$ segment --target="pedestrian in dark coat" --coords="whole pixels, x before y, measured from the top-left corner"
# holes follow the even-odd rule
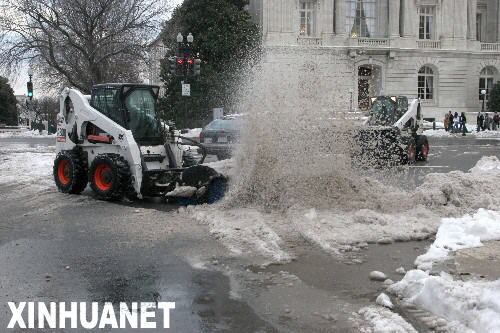
[[[479,130],[484,130],[483,124],[484,122],[484,116],[482,112],[480,111],[477,116],[477,132],[481,131]]]
[[[462,135],[465,136],[467,131],[466,124],[467,121],[466,116],[464,112],[462,112],[460,118],[460,130],[462,131]]]

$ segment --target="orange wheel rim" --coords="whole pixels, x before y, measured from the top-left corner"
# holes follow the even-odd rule
[[[110,189],[112,185],[112,176],[111,169],[108,165],[104,164],[101,164],[96,167],[94,174],[94,180],[95,184],[99,190],[104,191],[106,191]]]
[[[70,183],[69,170],[69,160],[65,159],[59,162],[57,170],[57,174],[59,182],[63,185],[67,185]]]

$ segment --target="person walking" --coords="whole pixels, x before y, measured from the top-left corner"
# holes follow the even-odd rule
[[[500,125],[500,114],[499,116],[498,112],[495,112],[493,118],[493,130],[496,131],[497,131]]]
[[[459,117],[458,112],[455,112],[453,119],[453,133],[458,133],[459,129],[460,120]]]
[[[443,120],[445,131],[447,131],[448,133],[449,129],[449,121],[450,121],[448,113],[445,113],[444,122]]]
[[[462,112],[460,118],[460,129],[462,132],[462,136],[466,136],[467,129],[466,126],[466,121],[467,121],[466,117],[465,112]]]
[[[484,130],[483,125],[484,120],[484,116],[482,112],[480,111],[479,110],[477,117],[477,132]]]
[[[491,125],[492,119],[489,115],[488,113],[485,113],[483,126],[483,130],[491,130]]]
[[[453,128],[453,120],[454,118],[452,113],[451,110],[448,113],[448,131],[451,132],[452,132]]]

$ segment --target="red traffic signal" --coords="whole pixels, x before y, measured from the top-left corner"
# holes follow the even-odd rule
[[[182,58],[177,58],[177,64],[182,66],[183,64],[184,66],[184,59]]]
[[[194,63],[194,59],[193,58],[189,58],[188,61],[188,63],[191,67]]]

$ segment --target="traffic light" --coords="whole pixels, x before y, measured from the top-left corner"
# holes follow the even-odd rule
[[[196,76],[202,75],[201,74],[201,59],[194,59],[193,71],[193,75]]]
[[[172,57],[168,59],[169,61],[170,74],[174,76],[176,75],[177,69],[177,61],[176,57]]]
[[[34,82],[30,81],[28,82],[27,83],[27,97],[31,98],[29,99],[32,100],[33,98],[33,83]]]

